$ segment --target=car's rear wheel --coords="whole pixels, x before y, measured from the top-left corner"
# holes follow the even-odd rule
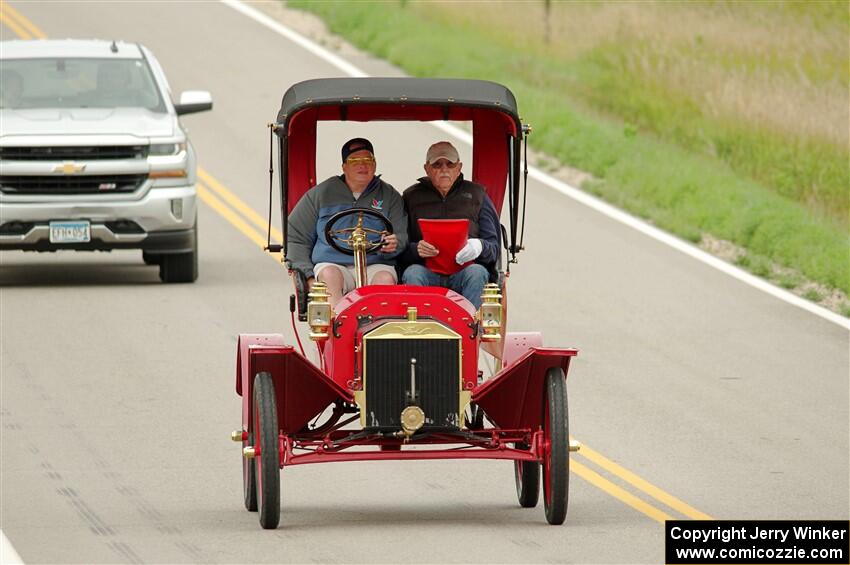
[[[549,524],[558,525],[562,524],[566,517],[568,504],[569,472],[568,419],[565,375],[561,367],[553,367],[547,371],[544,388],[543,415],[544,435],[543,466],[544,505],[546,518]]]
[[[520,505],[525,508],[531,508],[536,507],[539,499],[540,473],[540,464],[535,461],[514,461],[514,467],[517,497]],[[526,449],[529,447],[524,444],[516,444],[517,449]]]
[[[248,511],[255,512],[258,510],[255,470],[255,462],[254,458],[249,458],[242,456],[243,485],[243,495],[245,507]],[[242,442],[242,447],[253,446],[253,433],[249,433],[247,439]]]
[[[160,268],[159,275],[161,280],[166,283],[183,283],[194,282],[198,277],[198,243],[197,224],[196,224],[192,251],[187,253],[161,254],[159,264]]]
[[[255,458],[255,481],[260,525],[265,529],[276,529],[280,519],[280,464],[278,436],[278,421],[274,385],[271,374],[264,372],[256,374],[254,382],[254,434],[259,436],[260,455]]]
[[[467,424],[467,428],[471,430],[479,430],[483,429],[484,425],[484,412],[481,407],[474,403],[469,405],[470,412],[470,416]]]

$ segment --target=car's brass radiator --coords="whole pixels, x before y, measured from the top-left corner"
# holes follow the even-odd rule
[[[456,428],[459,424],[460,354],[460,336],[435,335],[433,339],[429,337],[397,337],[384,331],[384,335],[367,335],[363,342],[364,351],[365,425],[371,428],[383,428],[400,429],[400,413],[411,401],[409,394],[411,387],[411,360],[415,359],[416,404],[424,411],[426,418],[424,428]]]

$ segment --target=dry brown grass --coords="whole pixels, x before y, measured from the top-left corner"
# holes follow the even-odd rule
[[[551,2],[548,23],[543,0],[517,2],[414,2],[409,5],[425,16],[492,30],[504,42],[556,56],[565,61],[577,61],[597,49],[617,45],[624,46],[624,70],[669,91],[684,94],[700,102],[709,115],[824,141],[846,147],[850,141],[850,96],[848,92],[850,51],[847,2],[826,3],[819,9],[793,2]],[[842,5],[845,17],[836,17]]]

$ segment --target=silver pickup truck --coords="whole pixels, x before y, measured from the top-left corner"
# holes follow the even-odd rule
[[[198,256],[196,194],[196,157],[177,116],[212,109],[212,95],[203,91],[183,91],[178,103],[172,102],[170,89],[162,68],[149,50],[139,44],[96,40],[0,41],[0,250],[24,250],[37,251],[141,249],[144,263],[158,265],[163,282],[192,282],[198,277]]]

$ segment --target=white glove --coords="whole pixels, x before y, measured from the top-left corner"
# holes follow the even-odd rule
[[[475,259],[481,254],[483,246],[480,239],[469,239],[465,245],[456,255],[456,262],[461,265]]]

